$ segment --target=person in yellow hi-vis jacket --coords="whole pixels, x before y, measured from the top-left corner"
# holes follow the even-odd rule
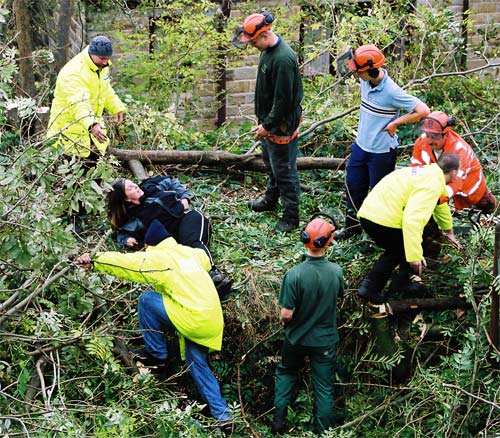
[[[358,217],[365,232],[385,251],[375,263],[372,269],[362,281],[358,292],[358,296],[379,305],[386,299],[380,294],[394,269],[399,265],[400,275],[407,275],[409,286],[412,271],[419,277],[422,273],[425,263],[423,255],[422,240],[424,227],[432,216],[439,227],[456,248],[461,248],[454,234],[451,213],[447,203],[438,205],[440,196],[446,195],[446,185],[457,177],[459,166],[459,157],[455,154],[443,154],[437,162],[425,167],[411,167],[399,169],[385,176],[372,190],[365,199],[358,213]],[[414,280],[419,282],[420,278]]]
[[[110,59],[113,52],[111,40],[104,36],[98,36],[91,40],[90,45],[64,65],[58,75],[51,108],[47,134],[47,138],[56,137],[56,146],[62,146],[66,155],[74,155],[84,158],[90,157],[95,162],[98,156],[105,153],[109,145],[109,139],[106,133],[106,127],[102,116],[105,110],[113,117],[116,125],[122,124],[125,107],[112,88],[109,71]]]
[[[102,252],[92,259],[85,253],[76,260],[83,269],[93,265],[94,269],[133,282],[151,284],[155,290],[148,290],[141,295],[138,302],[138,315],[139,323],[150,364],[165,365],[168,353],[165,339],[163,334],[165,330],[178,332],[186,364],[203,398],[208,404],[213,417],[217,419],[223,433],[232,432],[232,415],[221,393],[219,385],[207,362],[207,355],[210,350],[220,351],[222,345],[223,325],[223,316],[218,294],[208,273],[211,266],[209,258],[202,249],[192,248],[178,244],[159,221],[155,220],[151,224],[145,236],[146,250],[132,253]]]

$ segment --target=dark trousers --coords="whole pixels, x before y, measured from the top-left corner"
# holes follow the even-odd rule
[[[308,356],[310,361],[312,380],[314,391],[314,428],[316,433],[320,433],[332,426],[334,421],[333,409],[334,405],[333,374],[336,361],[336,345],[325,347],[316,347],[294,346],[285,340],[282,349],[282,360],[276,370],[275,395],[274,404],[276,413],[284,417],[295,393],[298,382],[298,373],[305,363],[304,358]]]
[[[178,222],[177,230],[174,236],[179,243],[194,248],[198,248],[205,251],[209,258],[212,266],[214,265],[212,256],[208,248],[209,234],[209,226],[210,228],[209,220],[203,214],[196,210],[189,210]]]
[[[367,275],[364,280],[369,282],[371,291],[375,293],[380,293],[391,276],[395,268],[399,265],[401,275],[410,277],[411,269],[409,263],[406,261],[402,229],[390,228],[375,223],[365,218],[361,218],[360,222],[363,229],[375,242],[379,246],[385,250],[375,263],[372,269]]]
[[[261,141],[262,157],[265,164],[268,175],[268,180],[266,188],[265,198],[272,203],[276,203],[280,197],[283,210],[283,216],[287,218],[299,219],[300,186],[297,169],[298,140],[296,137],[293,141],[286,145],[277,144],[265,139]]]
[[[346,188],[347,202],[345,226],[350,231],[354,233],[360,233],[361,229],[358,221],[356,217],[357,213],[369,191],[385,176],[395,169],[396,158],[397,154],[396,149],[392,149],[386,153],[372,153],[364,151],[354,142],[351,147],[351,152],[346,171]]]

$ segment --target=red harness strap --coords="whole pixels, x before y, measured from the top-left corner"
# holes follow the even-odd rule
[[[299,124],[296,130],[289,136],[281,136],[277,135],[269,134],[267,138],[272,142],[278,144],[288,144],[296,138],[298,134],[300,126],[302,122],[302,116],[299,121]]]

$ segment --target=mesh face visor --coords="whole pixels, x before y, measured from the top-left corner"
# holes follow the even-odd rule
[[[352,49],[340,55],[336,60],[336,69],[337,77],[342,78],[346,78],[350,76],[354,73],[348,66],[349,61],[354,59],[354,55]]]
[[[243,50],[247,48],[248,46],[249,41],[249,37],[245,31],[244,30],[242,26],[238,26],[235,30],[231,42],[232,45],[238,49]]]

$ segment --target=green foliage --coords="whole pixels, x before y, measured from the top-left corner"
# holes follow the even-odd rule
[[[129,55],[124,63],[119,64],[119,80],[120,86],[132,91],[135,98],[143,98],[154,108],[174,107],[174,111],[181,111],[187,119],[195,112],[202,113],[206,103],[200,101],[200,89],[213,87],[213,82],[207,79],[209,71],[213,76],[215,66],[218,62],[220,52],[227,43],[229,35],[218,31],[215,24],[216,6],[208,2],[193,2],[185,0],[176,1],[155,2],[154,8],[161,13],[152,20],[156,29],[152,42],[145,39],[143,33],[123,35],[122,44]],[[151,6],[149,1],[142,1],[141,7],[148,11]],[[151,43],[153,48],[152,54],[147,50]]]
[[[0,48],[0,312],[0,434],[5,435],[76,437],[218,437],[220,432],[197,399],[191,380],[183,374],[162,382],[150,373],[139,375],[122,364],[115,352],[119,340],[132,345],[140,341],[135,303],[141,290],[106,276],[72,269],[56,279],[75,255],[96,248],[107,226],[104,201],[105,182],[126,172],[114,158],[104,156],[91,171],[35,137],[27,139],[5,124],[4,104],[15,103],[25,121],[33,116],[34,100],[14,99],[14,82],[17,72],[14,48]],[[498,371],[493,365],[500,358],[487,337],[490,325],[493,248],[493,228],[486,228],[460,236],[466,248],[462,253],[445,246],[434,270],[423,274],[435,297],[463,294],[472,307],[464,312],[449,311],[402,315],[374,320],[372,309],[359,303],[356,294],[359,282],[379,254],[365,239],[334,243],[326,255],[342,266],[349,285],[339,310],[340,341],[335,379],[337,424],[324,437],[494,436],[500,432],[498,409]],[[275,371],[283,338],[277,299],[284,272],[300,261],[303,249],[295,233],[286,236],[273,231],[279,212],[250,213],[245,202],[260,195],[266,179],[257,174],[153,167],[151,174],[168,172],[178,177],[195,192],[194,205],[210,217],[213,227],[211,247],[217,266],[234,278],[234,291],[223,305],[225,320],[224,350],[211,356],[211,365],[236,417],[236,436],[269,436]],[[220,33],[216,29],[215,3],[205,2],[155,2],[161,8],[152,54],[147,53],[148,42],[143,31],[122,36],[125,55],[117,64],[117,81],[128,107],[126,124],[117,131],[114,144],[133,149],[213,149],[244,153],[252,146],[249,121],[239,127],[228,125],[209,132],[186,127],[186,122],[214,108],[200,99],[205,88],[213,87],[213,71],[222,53],[231,53],[230,64],[241,64],[246,55],[227,48],[230,33],[242,17],[233,17]],[[459,30],[449,11],[441,7],[419,8],[408,14],[408,1],[399,0],[391,2],[375,1],[363,12],[357,2],[300,2],[304,9],[288,14],[286,5],[272,10],[277,17],[276,31],[291,40],[300,20],[320,38],[306,38],[304,45],[294,44],[305,66],[329,52],[333,58],[349,47],[372,42],[386,49],[388,73],[400,84],[447,70],[459,69],[463,47]],[[434,77],[409,89],[434,108],[455,114],[459,130],[474,145],[484,165],[489,187],[498,195],[498,82],[478,75]],[[359,86],[351,79],[341,82],[327,74],[305,78],[305,127],[359,105]],[[345,204],[344,171],[303,171],[302,226],[312,213],[327,208],[341,221]],[[354,113],[322,126],[301,140],[301,153],[306,156],[346,156],[355,133],[358,114]],[[308,437],[313,409],[310,373],[302,372],[297,400],[289,411],[289,437]],[[66,218],[83,207],[88,212],[85,233],[75,236]],[[410,125],[398,130],[404,144],[411,144],[416,134]],[[39,51],[35,67],[51,62],[48,53]],[[242,14],[254,11],[255,2],[240,2]],[[118,2],[100,2],[103,12],[115,10]],[[407,163],[410,149],[401,151],[399,165]],[[463,226],[467,218],[457,213],[454,224]],[[111,239],[105,239],[102,248],[116,249]],[[142,1],[142,12],[154,4]]]

